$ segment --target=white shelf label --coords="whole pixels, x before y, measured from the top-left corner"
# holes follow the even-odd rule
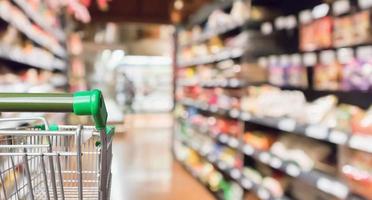
[[[273,156],[270,160],[270,166],[276,169],[280,168],[282,166],[283,162],[278,158]]]
[[[350,138],[349,145],[350,147],[364,151],[372,153],[372,137],[364,136],[354,135]]]
[[[347,197],[348,193],[349,192],[347,187],[344,185],[336,181],[333,181],[326,178],[321,177],[317,180],[316,185],[316,186],[318,189],[330,194],[332,194],[341,199],[345,199]]]
[[[230,87],[238,87],[240,82],[238,81],[240,80],[234,79],[230,79],[229,82]]]
[[[270,198],[270,194],[267,189],[263,188],[259,188],[257,194],[259,198],[265,200]]]
[[[253,147],[249,145],[245,144],[243,148],[243,152],[247,155],[252,155],[254,152],[255,151]]]
[[[267,164],[268,162],[269,164],[270,158],[270,154],[266,152],[262,152],[261,154],[260,152],[259,159],[260,161]]]
[[[284,131],[293,132],[295,129],[296,125],[296,121],[292,119],[288,118],[287,119],[283,119],[279,121],[278,126],[279,129]]]
[[[222,143],[227,143],[229,139],[229,137],[227,135],[223,134],[221,134],[219,138],[219,141]]]
[[[372,0],[358,0],[358,4],[361,9],[366,9],[372,7]]]
[[[248,179],[247,178],[243,178],[241,182],[241,185],[246,189],[251,189],[253,187],[253,183]]]
[[[336,144],[341,144],[341,145],[346,143],[348,138],[348,135],[346,133],[336,130],[332,130],[329,136],[329,141]]]
[[[238,147],[239,145],[239,141],[235,138],[231,137],[228,142],[229,146],[233,147],[234,148]]]
[[[240,113],[239,110],[235,109],[232,109],[229,113],[231,117],[236,118],[238,117]]]
[[[270,22],[266,22],[262,24],[261,27],[261,33],[265,35],[268,35],[272,33],[273,31],[273,26]]]
[[[325,139],[327,136],[328,132],[328,128],[324,126],[318,125],[311,125],[306,128],[305,133],[308,136],[317,139]]]
[[[241,176],[241,172],[237,169],[232,169],[230,172],[230,176],[234,179],[239,179]]]
[[[300,175],[301,171],[299,167],[294,164],[288,164],[286,168],[286,173],[290,175],[291,176],[296,177]]]
[[[336,15],[341,15],[346,13],[350,11],[350,1],[348,0],[337,0],[339,1],[335,1],[332,6],[333,10],[333,13]]]
[[[210,111],[213,112],[217,112],[218,111],[218,107],[214,105],[211,105],[210,107]]]
[[[316,64],[317,60],[316,54],[314,53],[305,53],[303,56],[303,64],[308,67],[310,66],[314,66]]]
[[[250,113],[246,112],[242,112],[241,115],[241,119],[245,121],[249,121],[252,117]]]
[[[227,167],[227,165],[223,162],[219,162],[217,165],[220,169],[225,170]]]

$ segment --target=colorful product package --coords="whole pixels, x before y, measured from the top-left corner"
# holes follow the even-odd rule
[[[342,66],[338,62],[336,58],[335,53],[334,51],[328,50],[329,51],[324,51],[320,53],[320,62],[315,66],[314,71],[314,80],[315,88],[319,90],[336,90],[340,89],[340,85],[342,78]]]
[[[365,47],[359,47],[357,50],[355,59],[353,59],[344,66],[343,70],[342,89],[348,91],[352,90],[371,91],[372,87],[372,46],[367,46]]]

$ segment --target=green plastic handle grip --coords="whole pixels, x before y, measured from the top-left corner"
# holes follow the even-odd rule
[[[0,112],[72,112],[77,115],[90,115],[94,118],[95,125],[98,130],[102,130],[106,127],[107,119],[107,112],[104,100],[101,91],[97,90],[92,90],[88,91],[80,91],[72,94],[70,93],[61,93],[63,94],[55,93],[0,93]]]

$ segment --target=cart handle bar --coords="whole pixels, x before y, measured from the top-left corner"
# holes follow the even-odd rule
[[[90,115],[94,118],[95,125],[98,130],[104,130],[106,126],[107,118],[107,112],[102,94],[100,90],[94,89],[96,90],[85,91],[81,91],[73,93],[0,93],[0,112],[68,112],[72,112],[77,115]]]

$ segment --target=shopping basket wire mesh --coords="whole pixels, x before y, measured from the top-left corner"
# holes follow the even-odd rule
[[[96,90],[68,94],[0,94],[0,111],[15,112],[72,112],[78,115],[92,115],[96,126],[68,125],[49,125],[46,119],[40,117],[30,118],[16,118],[0,119],[0,123],[5,122],[19,122],[23,124],[30,122],[40,122],[38,126],[20,126],[13,128],[0,129],[0,199],[8,200],[29,199],[33,200],[56,199],[99,199],[103,200],[110,199],[111,168],[112,152],[112,136],[114,129],[106,125],[107,114],[101,92]]]

